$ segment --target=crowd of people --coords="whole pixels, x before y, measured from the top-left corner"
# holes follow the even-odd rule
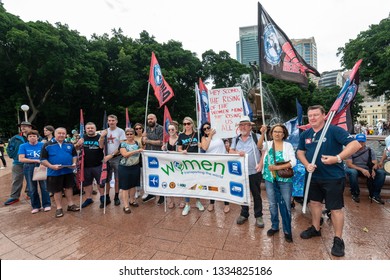
[[[147,203],[155,199],[155,195],[149,194],[143,190],[142,170],[142,154],[144,150],[171,151],[187,154],[203,152],[213,154],[235,154],[248,157],[249,188],[253,205],[253,212],[256,227],[265,228],[260,184],[264,180],[271,219],[267,235],[271,237],[279,232],[281,216],[283,234],[286,242],[293,242],[291,219],[291,200],[293,185],[292,177],[282,175],[282,171],[294,168],[298,160],[304,165],[307,173],[312,173],[308,195],[308,200],[313,224],[299,235],[303,239],[321,236],[321,219],[324,203],[326,209],[330,212],[334,233],[334,238],[331,253],[335,256],[344,256],[345,245],[342,238],[344,217],[342,209],[344,205],[344,193],[346,174],[349,179],[352,197],[356,204],[360,202],[360,193],[357,178],[362,176],[367,178],[370,199],[380,204],[385,204],[380,195],[386,173],[383,171],[384,159],[389,156],[385,149],[381,162],[377,161],[375,155],[365,146],[366,138],[364,134],[358,134],[355,138],[341,128],[331,125],[327,130],[318,156],[314,153],[325,125],[325,110],[321,105],[308,107],[308,119],[311,127],[301,134],[299,144],[296,152],[287,140],[288,132],[284,124],[276,124],[271,127],[263,125],[258,133],[253,132],[253,124],[248,116],[243,116],[238,123],[238,135],[230,140],[217,137],[216,129],[209,122],[203,123],[198,131],[192,118],[186,116],[182,122],[183,131],[179,132],[179,122],[173,121],[167,126],[168,138],[164,142],[163,135],[163,127],[157,121],[155,114],[148,114],[146,127],[139,123],[124,130],[118,127],[118,119],[114,114],[107,117],[108,128],[98,132],[93,122],[86,123],[83,138],[76,131],[71,138],[65,128],[46,125],[43,130],[43,139],[30,122],[19,123],[20,133],[11,138],[7,147],[7,153],[13,160],[11,194],[5,205],[10,205],[18,202],[21,194],[24,176],[26,181],[32,208],[31,213],[35,214],[41,211],[51,211],[52,202],[49,195],[53,195],[56,209],[55,217],[59,218],[64,215],[63,207],[68,211],[78,211],[93,204],[93,186],[95,182],[100,199],[100,207],[105,209],[111,202],[109,191],[111,178],[115,178],[114,193],[114,206],[122,206],[124,214],[131,214],[131,207],[139,207],[138,198],[142,196],[142,202]],[[73,202],[73,189],[76,182],[77,163],[81,150],[84,158],[83,190],[85,195],[81,206]],[[181,207],[183,216],[189,215],[191,208],[190,198],[177,198],[160,196],[156,205],[167,203],[169,209]],[[246,223],[251,212],[248,206],[243,205],[235,223],[239,225]],[[210,200],[206,209],[200,199],[196,198],[195,205],[199,211],[214,211],[215,200]],[[47,180],[33,180],[35,168],[47,168]],[[225,201],[223,211],[227,215],[230,211],[230,203]],[[4,154],[4,143],[0,143],[0,152],[3,160]],[[62,203],[65,195],[67,204]]]

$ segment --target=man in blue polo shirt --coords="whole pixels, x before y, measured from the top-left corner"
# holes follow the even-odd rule
[[[361,148],[359,142],[355,140],[353,136],[343,129],[337,126],[330,125],[322,141],[322,144],[318,156],[313,164],[311,163],[317,146],[325,124],[325,109],[320,105],[309,106],[307,115],[311,128],[305,131],[301,134],[297,151],[297,157],[305,167],[307,172],[312,173],[308,197],[312,218],[312,225],[300,234],[301,238],[304,239],[321,236],[320,220],[322,213],[322,202],[325,201],[326,209],[331,210],[333,228],[335,236],[331,254],[339,257],[344,256],[345,245],[342,239],[342,235],[344,223],[344,214],[342,210],[344,206],[343,193],[345,185],[345,173],[343,164],[343,160],[347,158]]]
[[[48,167],[47,180],[47,189],[54,194],[54,198],[57,208],[55,217],[58,218],[63,216],[62,201],[62,191],[64,191],[68,204],[67,210],[75,212],[80,210],[79,206],[75,205],[73,202],[73,192],[74,176],[73,171],[76,167],[77,153],[72,143],[65,142],[66,134],[66,128],[60,127],[55,130],[55,141],[46,142],[41,151],[41,161],[44,166]]]

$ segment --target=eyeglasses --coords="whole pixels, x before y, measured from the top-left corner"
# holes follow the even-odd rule
[[[183,125],[188,126],[186,125],[191,125],[193,123],[187,122],[189,123],[183,123]]]
[[[204,131],[208,130],[212,127],[208,126],[206,127],[204,127],[203,130]]]
[[[133,135],[135,134],[133,133],[126,133],[126,136]]]
[[[285,132],[281,131],[273,131],[273,133],[279,134],[283,134]]]
[[[137,128],[134,129],[136,130],[142,130],[142,128],[141,127],[137,127]]]

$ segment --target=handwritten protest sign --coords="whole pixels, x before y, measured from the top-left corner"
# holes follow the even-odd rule
[[[237,135],[236,131],[237,127],[236,125],[239,121],[243,113],[243,107],[242,100],[243,96],[241,87],[231,87],[233,88],[212,89],[209,93],[210,120],[212,127],[216,129],[217,133],[216,135],[221,138],[228,138],[233,137]]]

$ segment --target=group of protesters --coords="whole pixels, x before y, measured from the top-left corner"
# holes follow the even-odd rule
[[[107,117],[108,128],[98,133],[95,124],[91,122],[86,123],[84,136],[74,141],[66,141],[67,133],[66,128],[48,126],[44,128],[44,139],[40,138],[38,131],[28,122],[19,123],[21,133],[12,138],[7,148],[8,154],[14,159],[12,173],[12,193],[4,205],[10,205],[19,201],[24,175],[31,200],[32,214],[52,210],[49,192],[53,194],[56,207],[55,217],[59,218],[64,215],[62,197],[66,197],[68,211],[77,211],[90,205],[94,202],[92,197],[93,183],[97,183],[100,200],[100,208],[104,208],[112,202],[109,194],[111,177],[115,179],[114,192],[114,206],[122,205],[124,214],[131,214],[131,207],[140,207],[136,199],[141,195],[142,189],[142,155],[143,150],[172,151],[188,154],[202,152],[217,154],[230,153],[248,157],[249,188],[253,202],[253,211],[256,227],[264,228],[263,209],[260,185],[264,178],[271,219],[271,225],[266,234],[271,237],[279,232],[279,214],[282,221],[282,228],[286,242],[293,242],[291,222],[291,200],[293,184],[292,177],[281,176],[281,171],[293,168],[297,163],[297,158],[304,165],[307,173],[312,173],[308,197],[312,218],[312,223],[309,228],[301,233],[300,238],[305,239],[321,236],[321,219],[324,202],[326,210],[330,211],[335,235],[331,252],[334,256],[344,256],[344,245],[342,237],[344,218],[342,209],[344,206],[343,193],[345,185],[345,173],[343,161],[348,159],[362,147],[361,142],[339,127],[331,125],[325,132],[325,141],[322,142],[319,156],[315,158],[315,150],[325,126],[325,110],[321,105],[308,107],[308,118],[311,128],[301,134],[297,152],[287,140],[288,132],[284,124],[277,124],[269,128],[263,124],[259,133],[252,132],[253,124],[248,116],[243,116],[237,125],[239,134],[231,139],[222,139],[217,137],[216,130],[209,122],[202,124],[198,132],[196,124],[190,116],[183,119],[183,131],[179,133],[179,124],[175,120],[166,127],[169,135],[167,143],[163,141],[163,126],[157,123],[157,117],[153,114],[148,114],[146,127],[139,123],[124,130],[118,127],[118,119],[114,114]],[[78,155],[81,151],[84,159],[83,190],[86,196],[80,207],[73,202],[73,189]],[[250,211],[248,206],[243,205],[236,223],[241,225],[248,221]],[[33,180],[34,168],[47,167],[47,180]],[[182,210],[182,215],[187,216],[191,209],[190,198],[182,198],[178,205]],[[176,204],[173,197],[160,196],[157,202],[158,206],[168,201],[168,208],[175,208]],[[142,203],[147,203],[157,197],[143,190]],[[194,204],[200,212],[206,210],[199,198]],[[215,200],[210,200],[207,211],[214,211]],[[227,214],[230,210],[229,202],[224,202],[223,212]],[[41,193],[41,200],[37,186],[39,182]],[[121,200],[119,196],[121,189]]]

